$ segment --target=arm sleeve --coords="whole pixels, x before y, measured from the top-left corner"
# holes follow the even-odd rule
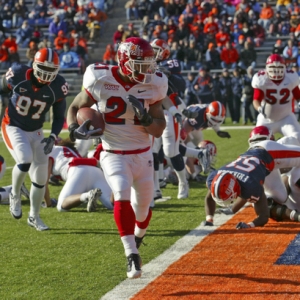
[[[292,91],[294,97],[298,102],[300,99],[300,91],[299,86],[296,86]]]
[[[262,90],[255,88],[254,87],[254,91],[253,100],[258,100],[260,103],[264,98],[264,92]]]
[[[62,130],[65,118],[66,102],[65,98],[61,101],[57,102],[53,104],[53,117],[52,128],[51,133],[54,133],[57,137],[61,131]]]

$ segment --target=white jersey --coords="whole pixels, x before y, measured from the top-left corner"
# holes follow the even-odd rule
[[[299,213],[300,211],[300,191],[299,182],[298,184],[300,177],[300,168],[293,168],[288,174],[288,182],[291,190],[288,198],[285,204],[288,208],[292,210],[296,209]]]
[[[93,64],[88,66],[85,72],[83,80],[83,86],[92,99],[99,102],[100,111],[104,114],[105,126],[104,134],[101,137],[103,143],[104,149],[123,150],[132,150],[150,147],[149,136],[145,129],[137,120],[132,106],[126,98],[128,94],[144,100],[144,107],[148,110],[151,105],[165,98],[168,86],[168,79],[163,73],[156,73],[153,77],[152,82],[148,84],[132,83],[126,83],[121,80],[117,72],[118,66],[110,66],[98,64]]]
[[[74,157],[81,157],[78,153],[67,147],[61,146],[54,146],[50,155],[50,159],[52,159],[53,163],[52,174],[56,176],[60,176],[64,182],[65,181],[67,180],[67,175],[69,167],[69,163],[71,162]]]
[[[266,70],[261,70],[254,75],[252,81],[252,86],[254,89],[258,89],[262,91],[265,97],[262,100],[266,102],[265,110],[265,114],[267,118],[274,122],[278,121],[284,118],[293,112],[293,100],[294,96],[292,91],[299,85],[299,76],[295,72],[288,70],[286,72],[283,80],[279,83],[272,81],[268,76]]]

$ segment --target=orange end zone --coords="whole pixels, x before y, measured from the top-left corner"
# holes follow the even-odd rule
[[[270,219],[266,227],[242,230],[235,230],[236,224],[241,221],[249,222],[255,218],[253,207],[248,207],[236,215],[212,233],[179,260],[166,269],[164,273],[133,297],[131,299],[137,300],[152,299],[251,299],[300,299],[300,265],[275,265],[276,261],[285,251],[287,247],[299,232],[299,223],[286,222],[278,223]]]

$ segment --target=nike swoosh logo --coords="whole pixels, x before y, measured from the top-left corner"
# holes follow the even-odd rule
[[[147,91],[145,90],[140,90],[142,91],[138,90],[138,93],[142,93]]]

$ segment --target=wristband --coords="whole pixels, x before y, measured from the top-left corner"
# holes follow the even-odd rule
[[[54,139],[55,141],[57,138],[56,134],[52,133],[49,135],[52,136]]]

